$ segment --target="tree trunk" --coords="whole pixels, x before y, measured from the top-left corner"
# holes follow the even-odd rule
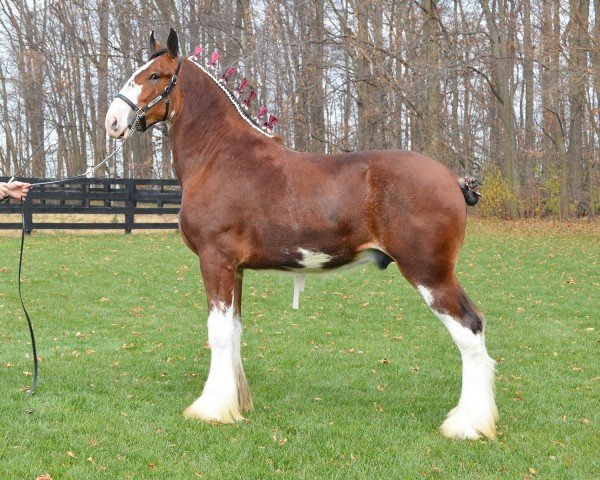
[[[8,174],[11,170],[11,165],[18,165],[18,154],[15,145],[9,117],[9,106],[6,85],[6,81],[1,64],[0,66],[0,84],[1,90],[0,90],[2,101],[2,121],[6,145],[6,157],[4,167],[4,171]]]
[[[524,139],[523,145],[525,150],[524,155],[525,164],[522,170],[522,183],[529,192],[534,178],[534,154],[536,140],[535,136],[534,113],[534,50],[532,44],[531,5],[530,0],[523,0],[523,68],[525,104]]]
[[[424,30],[424,40],[426,51],[426,60],[425,77],[426,87],[425,118],[423,122],[423,129],[424,131],[422,148],[425,153],[433,158],[440,160],[441,146],[440,129],[441,98],[440,87],[439,56],[439,30],[438,7],[437,0],[427,0],[423,2],[423,7],[425,15]]]
[[[356,57],[354,69],[355,75],[357,98],[356,102],[358,119],[357,132],[358,149],[363,150],[367,150],[373,147],[374,129],[373,108],[376,108],[372,101],[371,88],[371,71],[368,57],[368,53],[370,49],[369,32],[369,2],[356,1],[354,7],[358,25],[356,41]]]
[[[307,55],[306,76],[307,87],[306,91],[307,99],[310,137],[309,142],[309,150],[312,152],[325,152],[326,142],[325,144],[324,97],[324,71],[323,67],[324,57],[324,35],[325,31],[324,22],[324,0],[312,0],[309,15],[309,20],[308,31],[310,39],[310,44],[309,51]]]
[[[96,66],[98,82],[97,113],[95,131],[96,133],[94,146],[95,156],[95,165],[100,162],[107,156],[106,141],[106,133],[104,129],[104,122],[108,109],[109,104],[108,99],[108,51],[109,0],[97,0],[97,7],[99,22],[99,49]],[[105,165],[102,171],[98,171],[98,174],[109,174],[109,166]]]
[[[585,110],[586,91],[588,66],[587,61],[587,45],[589,6],[589,0],[570,0],[569,44],[570,62],[568,88],[570,119],[568,157],[570,179],[566,172],[562,172],[570,184],[571,198],[576,207],[576,211],[583,213],[587,209],[582,205],[584,200],[583,193],[584,185],[582,185],[583,173],[583,125]]]
[[[497,4],[497,12],[492,12],[489,5],[488,0],[481,0],[489,31],[495,68],[496,84],[495,93],[500,113],[502,124],[502,147],[504,158],[504,176],[513,192],[518,193],[519,188],[516,152],[516,142],[513,105],[513,93],[511,89],[511,74],[507,38],[509,30],[504,0],[499,0]]]

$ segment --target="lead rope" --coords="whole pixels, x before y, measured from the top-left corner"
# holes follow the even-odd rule
[[[18,292],[21,305],[28,324],[32,346],[34,368],[33,379],[31,386],[28,391],[29,396],[34,394],[37,386],[39,367],[39,361],[37,353],[36,339],[32,322],[25,305],[22,293],[22,281],[23,259],[24,248],[26,228],[25,219],[25,201],[21,199],[21,208],[22,226],[18,274]],[[134,134],[134,130],[132,125],[129,136],[103,160],[82,174],[62,179],[52,181],[40,182],[31,184],[32,187],[47,185],[65,183],[80,178],[85,177],[96,170],[101,166],[105,164],[118,152],[122,150],[125,144]],[[9,183],[13,181],[15,177],[12,177]]]
[[[37,354],[36,339],[32,323],[29,315],[24,303],[22,292],[22,276],[23,256],[25,237],[26,226],[25,225],[25,205],[22,199],[21,206],[22,226],[20,250],[18,273],[18,291],[21,305],[27,321],[31,339],[33,355],[34,369],[32,384],[28,391],[29,396],[34,395],[37,384],[38,378],[39,362]]]

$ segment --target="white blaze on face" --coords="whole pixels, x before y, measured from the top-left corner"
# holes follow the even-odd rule
[[[134,118],[134,113],[131,107],[126,102],[119,98],[115,98],[111,104],[108,110],[105,121],[105,128],[110,137],[117,138],[122,137],[126,138],[129,134],[129,127]],[[139,106],[138,102],[143,86],[135,82],[135,78],[143,71],[148,68],[156,60],[154,58],[137,69],[125,84],[119,93],[127,98],[134,104]]]

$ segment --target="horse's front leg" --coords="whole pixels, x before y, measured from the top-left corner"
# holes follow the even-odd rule
[[[252,409],[252,401],[242,365],[241,354],[241,302],[242,272],[236,270],[234,265],[224,259],[211,255],[200,255],[201,269],[206,291],[209,311],[208,322],[208,337],[211,350],[211,360],[209,373],[202,394],[183,414],[188,418],[196,418],[208,421],[216,421],[224,423],[231,423],[243,419],[242,411]]]
[[[241,353],[241,337],[243,329],[243,325],[241,319],[241,311],[243,275],[243,270],[237,270],[235,274],[234,287],[234,320],[236,337],[234,343],[237,350],[235,356],[236,362],[238,395],[238,399],[241,411],[253,411],[253,402],[243,367]]]

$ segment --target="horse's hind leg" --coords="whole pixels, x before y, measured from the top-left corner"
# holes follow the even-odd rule
[[[448,413],[447,418],[441,426],[441,432],[449,438],[462,439],[477,439],[482,435],[489,438],[494,438],[496,433],[495,423],[498,417],[494,396],[494,360],[489,357],[485,345],[483,318],[459,284],[453,274],[448,281],[429,285],[415,285],[428,305],[447,328],[461,354],[462,360],[462,388],[458,405]]]
[[[206,290],[209,309],[208,326],[208,337],[211,350],[211,360],[209,373],[202,394],[183,414],[188,418],[197,418],[202,420],[229,423],[243,419],[242,411],[252,409],[252,401],[242,365],[241,352],[241,289],[242,281],[241,272],[237,272],[217,255],[201,255],[201,268]]]

